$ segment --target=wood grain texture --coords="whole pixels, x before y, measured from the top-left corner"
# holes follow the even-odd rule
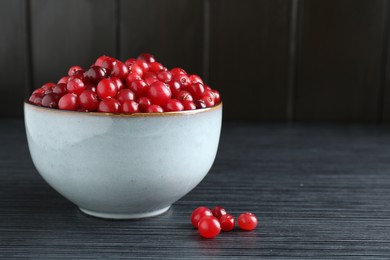
[[[221,91],[225,105],[226,118],[241,119],[274,120],[287,120],[287,108],[290,61],[290,37],[291,1],[266,1],[248,0],[240,1],[240,5],[234,0],[211,0],[210,5],[210,69],[209,74],[211,86]]]
[[[27,258],[34,259],[114,259],[118,258],[211,259],[259,258],[264,259],[387,259],[390,254],[390,163],[388,157],[390,153],[390,126],[277,125],[230,123],[223,126],[220,148],[212,170],[197,188],[174,205],[170,211],[161,216],[144,220],[118,221],[102,220],[86,216],[73,205],[50,188],[38,174],[31,161],[26,143],[23,122],[19,120],[1,120],[0,125],[0,254],[1,259]],[[259,217],[260,227],[253,232],[242,232],[237,229],[229,233],[224,233],[212,240],[201,239],[189,222],[191,211],[201,205],[213,206],[222,204],[235,216],[244,211],[252,211]]]
[[[36,88],[47,82],[52,81],[57,82],[59,78],[67,74],[69,67],[76,65],[84,67],[88,67],[95,61],[97,57],[104,54],[111,55],[115,54],[116,41],[115,16],[115,2],[102,0],[31,0],[33,66],[34,70],[35,86]]]
[[[0,103],[0,116],[18,116],[22,115],[22,106],[24,98],[30,87],[29,84],[27,52],[26,9],[25,0],[0,0],[0,77],[1,81],[0,86],[0,96],[3,97]]]
[[[374,122],[379,120],[379,113],[378,109],[381,98],[382,58],[384,47],[384,29],[385,23],[384,0],[332,0],[330,1],[303,1],[302,27],[297,72],[297,82],[295,100],[295,120],[300,121],[312,120],[323,121],[349,121]]]
[[[202,75],[203,71],[203,62],[204,40],[203,30],[204,28],[203,1],[193,0],[121,0],[120,5],[121,51],[123,60],[132,57],[137,57],[139,53],[148,52],[154,54],[157,60],[160,61],[169,68],[176,67],[182,67],[189,73]]]

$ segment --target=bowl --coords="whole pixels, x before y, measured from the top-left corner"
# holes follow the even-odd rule
[[[126,219],[150,217],[164,213],[177,201],[198,185],[210,170],[216,156],[220,136],[222,116],[222,103],[209,108],[188,111],[156,113],[118,114],[88,112],[66,111],[36,106],[25,102],[24,107],[25,126],[30,153],[35,167],[46,182],[58,192],[79,207],[84,213],[101,218]]]

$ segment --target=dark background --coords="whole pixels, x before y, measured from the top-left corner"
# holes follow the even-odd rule
[[[201,75],[212,87],[220,90],[224,104],[225,119],[294,122],[314,121],[353,122],[385,122],[390,120],[389,7],[389,1],[380,0],[212,0],[0,0],[0,116],[22,116],[22,104],[25,97],[34,89],[49,81],[57,81],[73,65],[89,66],[101,54],[113,55],[122,59],[136,56],[141,52],[151,52],[168,67],[179,66],[190,72]]]

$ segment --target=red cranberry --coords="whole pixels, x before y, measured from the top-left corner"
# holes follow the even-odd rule
[[[161,106],[165,106],[171,97],[171,92],[169,88],[165,83],[158,81],[156,82],[155,82],[149,87],[148,92],[148,96],[153,105],[154,104]]]
[[[169,100],[165,107],[165,111],[167,112],[176,111],[180,111],[184,110],[184,106],[183,105],[179,100],[175,99],[170,99],[172,100]]]
[[[118,91],[119,90],[123,89],[124,85],[123,83],[119,78],[115,77],[110,77],[110,79],[114,82],[117,87]]]
[[[103,55],[104,56],[100,56],[95,62],[94,65],[96,65],[102,67],[102,64],[105,59],[110,58],[109,56]]]
[[[151,105],[151,100],[150,102],[149,98],[145,97],[141,97],[138,99],[139,109],[142,112],[147,112],[148,107]]]
[[[189,78],[192,84],[197,83],[202,83],[200,84],[204,85],[204,83],[200,76],[193,74],[188,76],[190,77]]]
[[[145,78],[145,81],[148,86],[152,85],[154,82],[159,81],[157,78],[151,77],[147,77],[149,78]]]
[[[220,223],[219,223],[218,219],[212,216],[203,216],[199,221],[198,226],[198,230],[202,237],[209,238],[213,238],[215,237],[220,233],[221,229]]]
[[[67,84],[68,82],[68,80],[69,76],[65,76],[61,78],[57,83],[58,84],[62,84],[60,83]]]
[[[147,108],[147,112],[150,113],[160,113],[164,112],[163,108],[161,106],[157,105],[151,105]]]
[[[156,61],[153,55],[152,55],[148,53],[141,53],[138,57],[137,59],[140,60],[144,60],[149,63],[154,62]]]
[[[228,214],[221,216],[221,218],[219,220],[221,227],[222,230],[227,232],[232,230],[234,229],[235,221],[233,216],[229,214]]]
[[[88,111],[96,111],[98,107],[99,103],[99,101],[98,97],[96,93],[90,90],[84,90],[79,96],[79,103],[81,107],[82,108]]]
[[[139,104],[133,100],[125,100],[122,104],[122,112],[125,113],[137,113],[138,111]]]
[[[214,106],[214,100],[213,98],[208,96],[205,96],[200,99],[205,103],[206,107],[210,107]]]
[[[78,71],[83,71],[83,69],[79,66],[72,66],[68,71],[68,76],[74,76],[74,74]]]
[[[42,89],[42,93],[44,93],[44,91],[55,86],[56,86],[56,84],[51,82],[45,84],[39,89]],[[65,85],[67,82],[68,77],[64,77],[62,78],[66,78],[66,80]]]
[[[67,88],[68,92],[72,93],[76,93],[74,94],[78,95],[85,90],[85,86],[83,82],[83,81],[78,78],[70,78],[67,84]]]
[[[178,81],[181,84],[182,88],[182,89],[186,90],[189,85],[190,87],[191,83],[191,82],[189,78],[186,74],[176,74],[174,77],[174,79]]]
[[[112,79],[105,78],[100,81],[97,86],[97,92],[98,96],[102,99],[110,97],[115,97],[117,93],[117,87],[114,81],[110,80]]]
[[[125,80],[129,72],[129,70],[127,66],[123,63],[120,61],[118,61],[115,63],[114,64],[111,74],[112,77],[116,77],[123,81]]]
[[[179,101],[183,101],[185,100],[189,101],[193,101],[193,97],[192,96],[188,91],[182,90],[180,91],[179,92],[176,97]]]
[[[213,208],[212,211],[212,212],[215,218],[216,217],[218,219],[220,219],[222,216],[227,214],[226,210],[222,207],[221,206],[217,206]]]
[[[137,61],[137,59],[131,58],[129,58],[129,59],[125,61],[125,65],[128,66],[129,70],[133,64]]]
[[[32,94],[29,99],[29,102],[39,106],[43,105],[42,104],[42,99],[44,96],[44,94],[36,93],[34,94]]]
[[[167,83],[171,81],[172,77],[172,76],[171,72],[167,71],[160,71],[159,73],[158,71],[157,77],[159,80],[165,83]]]
[[[214,94],[214,100],[215,104],[218,104],[220,101],[220,93],[216,90],[212,90]]]
[[[183,74],[185,75],[187,74],[186,71],[180,68],[174,68],[170,70],[172,71],[171,72],[173,76],[175,76],[179,74]]]
[[[131,72],[134,73],[135,73],[142,77],[144,72],[143,73],[143,68],[135,62],[131,67]]]
[[[112,113],[116,113],[120,112],[121,106],[120,102],[117,100],[113,98],[106,98],[99,102],[98,109],[99,112]]]
[[[113,70],[115,65],[118,61],[117,59],[111,57],[107,57],[109,58],[104,59],[101,66],[102,68],[106,69],[109,75]]]
[[[117,93],[116,98],[118,100],[122,103],[127,100],[135,100],[135,96],[133,92],[129,89],[123,89],[121,90]]]
[[[132,82],[131,83],[128,87],[137,97],[146,96],[148,87],[145,81],[141,80],[137,80]]]
[[[104,78],[106,77],[106,71],[101,67],[97,66],[93,66],[87,70],[84,74],[85,79],[91,83],[95,85]]]
[[[207,107],[204,101],[202,100],[195,100],[194,102],[196,106],[197,109],[205,108]]]
[[[78,98],[76,94],[72,93],[69,93],[61,97],[58,103],[58,105],[59,109],[64,110],[73,110],[73,111],[77,110],[79,106],[78,102]]]
[[[241,229],[248,231],[255,229],[258,223],[257,217],[252,213],[248,212],[245,212],[238,217],[238,224]]]
[[[168,84],[172,94],[172,96],[176,97],[180,91],[181,90],[181,86],[179,82],[175,80],[173,80],[168,83]]]
[[[143,79],[150,78],[150,77],[153,78],[157,79],[157,74],[149,71],[145,72],[143,74]]]
[[[193,83],[195,84],[191,84],[187,89],[194,99],[201,99],[203,97],[204,93],[204,88],[203,84],[199,83]]]
[[[143,72],[144,73],[148,71],[149,70],[149,66],[148,62],[147,62],[144,60],[137,60],[135,63],[140,67],[142,68]]]
[[[66,94],[67,92],[67,85],[62,83],[60,84],[59,84],[53,87],[53,93],[58,94],[60,96],[62,96]]]
[[[152,72],[156,73],[164,69],[163,65],[161,63],[155,62],[151,62],[149,65],[149,71]]]
[[[202,206],[197,208],[192,212],[190,220],[191,218],[191,221],[192,225],[196,228],[198,228],[198,223],[202,217],[209,216],[213,216],[211,210],[206,207]]]
[[[90,83],[86,83],[85,86],[85,90],[90,90],[96,93],[96,86]]]
[[[185,111],[186,110],[192,110],[196,109],[196,106],[193,101],[186,100],[182,101],[182,103]]]
[[[126,85],[129,86],[130,86],[130,85],[133,81],[140,80],[142,79],[140,75],[136,73],[132,72],[131,72],[127,75],[126,80]]]
[[[52,108],[58,108],[59,95],[58,97],[58,95],[54,93],[52,93],[45,95],[42,99],[42,106]]]
[[[37,88],[39,89],[35,89],[32,94],[32,95],[37,94],[44,94],[45,90],[42,88]],[[55,84],[54,86],[56,86]]]
[[[53,93],[53,88],[49,88],[45,90],[44,93],[46,95],[52,93]]]

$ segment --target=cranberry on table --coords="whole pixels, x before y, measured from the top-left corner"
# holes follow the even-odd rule
[[[197,208],[192,212],[191,219],[190,217],[192,225],[196,228],[198,228],[198,223],[201,218],[205,216],[213,216],[213,215],[210,209],[206,207],[202,206]]]
[[[81,107],[82,108],[88,111],[96,111],[97,109],[99,104],[99,100],[97,94],[91,90],[84,90],[79,96],[79,104]]]
[[[148,53],[142,53],[138,56],[138,60],[144,60],[149,63],[155,62],[156,61],[153,55]]]
[[[253,213],[247,212],[245,212],[238,217],[238,224],[241,229],[248,231],[255,229],[258,223],[258,221],[256,217]]]
[[[140,97],[138,100],[139,107],[139,111],[143,112],[147,112],[148,107],[151,105],[151,102],[149,98],[145,97]]]
[[[106,98],[101,101],[100,102],[98,106],[98,111],[101,112],[112,113],[116,113],[120,112],[121,108],[121,105],[119,101],[113,98]]]
[[[116,99],[122,103],[127,100],[135,100],[135,96],[133,92],[129,89],[123,89],[119,91],[116,96]]]
[[[138,111],[139,104],[133,100],[125,100],[122,104],[121,108],[123,113],[137,113]]]
[[[72,93],[76,93],[74,94],[78,95],[85,90],[85,86],[83,82],[83,81],[78,78],[73,78],[71,77],[68,82],[67,84],[67,88],[68,92]]]
[[[220,223],[217,218],[216,218],[213,216],[204,216],[199,220],[198,225],[198,230],[202,237],[209,238],[213,238],[217,236],[220,232],[221,231],[221,227]]]
[[[58,105],[59,109],[64,110],[72,110],[74,111],[78,109],[79,108],[78,97],[76,94],[72,93],[68,93],[60,98]]]
[[[233,216],[229,214],[225,214],[220,217],[219,220],[221,227],[222,231],[229,231],[233,230],[235,225],[235,221]]]
[[[110,97],[115,97],[117,93],[117,87],[115,83],[111,79],[105,78],[100,81],[97,86],[97,92],[98,96],[102,99]]]
[[[181,102],[183,104],[184,110],[195,110],[196,108],[196,107],[193,101],[187,100],[185,100]]]
[[[165,106],[171,97],[172,96],[171,92],[169,88],[165,83],[158,81],[156,81],[149,87],[148,92],[148,97],[153,105],[154,104],[161,106]]]
[[[147,112],[150,113],[160,113],[164,112],[163,108],[161,106],[157,105],[151,105],[147,108]]]
[[[171,99],[171,101],[170,99],[166,105],[165,110],[167,112],[180,111],[184,110],[184,106],[183,105],[179,100],[175,99]]]
[[[212,209],[213,216],[217,218],[218,219],[220,219],[222,216],[227,214],[226,210],[222,207],[221,206],[217,206]]]

